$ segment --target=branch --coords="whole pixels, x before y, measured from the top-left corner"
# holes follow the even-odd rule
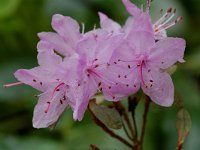
[[[89,111],[91,114],[95,123],[100,127],[107,133],[112,137],[118,140],[123,143],[127,146],[131,148],[132,149],[133,149],[133,145],[132,145],[126,140],[120,136],[116,134],[111,130],[108,128],[97,118],[96,117],[92,112],[89,107]]]
[[[142,149],[143,141],[145,133],[146,126],[147,120],[147,115],[149,110],[150,102],[150,98],[146,96],[145,108],[144,109],[143,119],[142,126],[142,130],[140,139],[139,143],[140,141],[140,149]]]
[[[124,119],[126,122],[131,133],[131,136],[134,137],[134,131],[131,123],[126,110],[122,103],[120,102],[115,102],[113,103],[116,109],[120,114],[121,115],[125,118]]]

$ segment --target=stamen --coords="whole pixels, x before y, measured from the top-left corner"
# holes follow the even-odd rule
[[[15,82],[17,83],[13,83],[4,85],[4,88],[6,88],[19,85],[23,84],[25,83],[19,82]]]
[[[151,0],[147,0],[147,6],[146,11],[149,12],[151,4]]]
[[[86,33],[85,32],[85,25],[82,21],[81,25],[82,23],[82,34]]]
[[[163,27],[164,28],[158,31],[160,32],[169,28],[173,26],[183,19],[181,16],[176,19],[176,20],[169,24],[164,25]]]
[[[145,86],[145,83],[143,77],[143,62],[144,64],[143,60],[140,66],[140,76],[142,84]]]
[[[56,86],[52,94],[52,99],[55,94],[55,92],[61,90],[59,88],[65,84],[63,83],[61,83],[57,86]]]
[[[161,7],[160,12],[161,15],[163,13],[163,9]]]
[[[172,8],[169,8],[165,14],[157,21],[156,22],[155,24],[154,22],[154,26],[157,26],[164,21],[165,21],[166,17],[167,19],[168,17],[171,12]]]

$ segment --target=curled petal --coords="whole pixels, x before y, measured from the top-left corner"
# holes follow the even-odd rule
[[[50,32],[40,32],[42,33],[38,33],[38,35],[41,40],[38,44],[37,47],[38,51],[50,50],[52,49],[65,56],[71,56],[74,52],[74,50],[70,44],[64,41],[64,39],[56,33]]]
[[[77,44],[76,43],[79,39],[81,35],[80,34],[79,28],[79,24],[73,19],[67,16],[59,15],[61,14],[55,14],[52,19],[52,26],[55,31],[63,38],[64,38],[65,42],[67,42],[67,44],[68,44],[72,47],[73,47]]]

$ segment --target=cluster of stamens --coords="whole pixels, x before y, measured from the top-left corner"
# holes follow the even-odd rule
[[[167,29],[173,26],[183,19],[182,16],[176,17],[176,13],[176,9],[170,8],[169,8],[165,14],[157,21],[155,22],[153,26],[155,34],[156,33],[162,32],[162,31]],[[161,9],[160,11],[161,15],[163,13],[163,9]],[[174,21],[173,18],[175,17],[177,18]]]

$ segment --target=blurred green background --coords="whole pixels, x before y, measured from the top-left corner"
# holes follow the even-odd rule
[[[32,129],[32,112],[37,100],[34,96],[39,93],[31,87],[23,85],[14,87],[7,89],[3,89],[3,84],[16,82],[13,73],[19,68],[31,68],[37,65],[36,53],[36,45],[38,40],[37,33],[43,31],[52,31],[50,24],[52,15],[58,13],[75,18],[80,22],[84,22],[86,26],[86,30],[92,29],[95,24],[99,24],[97,12],[100,11],[105,13],[113,19],[123,24],[128,15],[120,0],[0,0],[0,93],[0,150],[89,150],[89,144],[95,144],[103,150],[127,150],[128,148],[117,141],[111,138],[103,132],[92,122],[91,116],[87,112],[82,122],[74,122],[72,118],[72,113],[70,109],[64,113],[55,129],[51,131],[48,129]],[[185,38],[187,42],[187,46],[185,56],[186,63],[179,65],[176,73],[172,76],[177,90],[184,102],[185,106],[191,114],[192,122],[192,128],[184,146],[184,150],[200,150],[200,142],[199,138],[200,132],[200,120],[199,116],[200,112],[200,0],[154,0],[152,8],[152,17],[154,21],[160,17],[159,12],[160,8],[176,7],[178,14],[184,17],[183,21],[168,30],[169,36],[177,36]],[[177,138],[175,125],[177,109],[175,107],[167,108],[162,108],[152,104],[151,106],[147,129],[145,137],[145,150],[174,150],[176,146]],[[143,103],[138,109],[137,112],[139,122],[141,121],[140,117],[142,110]],[[142,0],[134,0],[137,4],[141,4]],[[118,133],[124,135],[123,131],[119,130]]]

